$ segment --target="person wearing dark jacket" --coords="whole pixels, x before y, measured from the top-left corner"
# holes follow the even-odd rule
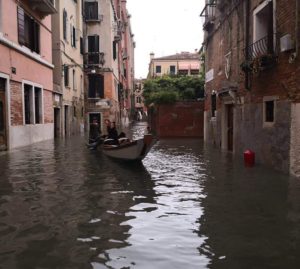
[[[112,139],[112,141],[107,141],[106,144],[112,144],[117,145],[119,144],[118,137],[118,133],[116,127],[115,122],[111,122],[110,120],[106,119],[105,122],[107,130],[107,135],[102,138],[107,139]]]

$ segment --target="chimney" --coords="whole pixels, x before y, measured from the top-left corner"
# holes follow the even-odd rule
[[[152,51],[150,54],[150,60],[151,62],[154,58],[155,55]]]

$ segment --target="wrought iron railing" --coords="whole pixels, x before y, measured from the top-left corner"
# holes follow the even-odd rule
[[[243,71],[247,73],[250,72],[257,73],[263,70],[269,69],[275,66],[277,62],[278,57],[276,49],[277,48],[276,39],[276,34],[271,34],[273,35],[268,35],[262,38],[248,46],[244,50],[245,58],[244,62],[242,62],[240,66]]]
[[[86,22],[99,22],[103,21],[103,15],[101,14],[95,13],[91,13],[93,14],[86,14],[85,19],[84,17],[85,21]]]
[[[200,17],[204,18],[203,27],[205,29],[207,29],[208,25],[209,25],[213,22],[215,18],[216,6],[216,0],[208,0],[205,5],[201,13],[200,12]]]
[[[268,35],[264,37],[255,42],[248,46],[244,49],[244,53],[247,60],[252,60],[259,57],[263,56],[268,55],[270,56],[275,55],[275,47],[274,45],[275,35]]]
[[[89,52],[84,54],[84,64],[90,66],[97,66],[101,65],[103,66],[105,62],[104,55],[104,53],[102,52]]]

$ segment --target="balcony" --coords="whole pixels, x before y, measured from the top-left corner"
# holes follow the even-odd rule
[[[216,6],[216,0],[208,0],[203,9],[200,15],[200,17],[204,18],[203,27],[204,30],[209,31],[212,26],[213,26],[215,18]]]
[[[32,9],[37,11],[41,13],[45,16],[56,13],[57,11],[55,8],[55,1],[53,0],[29,0],[29,3]]]
[[[95,13],[91,13],[85,16],[85,22],[102,22],[103,20],[103,16],[104,15]]]
[[[255,42],[244,49],[245,56],[248,56],[248,60],[252,60],[259,57],[263,55],[271,55],[275,54],[274,43],[274,36],[272,35],[268,35],[264,37]]]
[[[276,39],[276,35],[271,34],[266,36],[251,44],[244,49],[245,61],[246,62],[242,63],[241,67],[245,72],[248,71],[259,72],[257,71],[268,69],[274,66],[277,62],[277,53],[274,45]]]
[[[104,55],[104,53],[102,52],[89,52],[84,54],[84,64],[89,66],[90,67],[96,66],[95,67],[100,65],[103,66],[105,62]]]

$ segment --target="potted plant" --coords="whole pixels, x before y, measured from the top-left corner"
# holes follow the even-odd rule
[[[253,62],[248,60],[246,60],[240,64],[240,68],[241,68],[243,72],[251,72],[253,69]]]

